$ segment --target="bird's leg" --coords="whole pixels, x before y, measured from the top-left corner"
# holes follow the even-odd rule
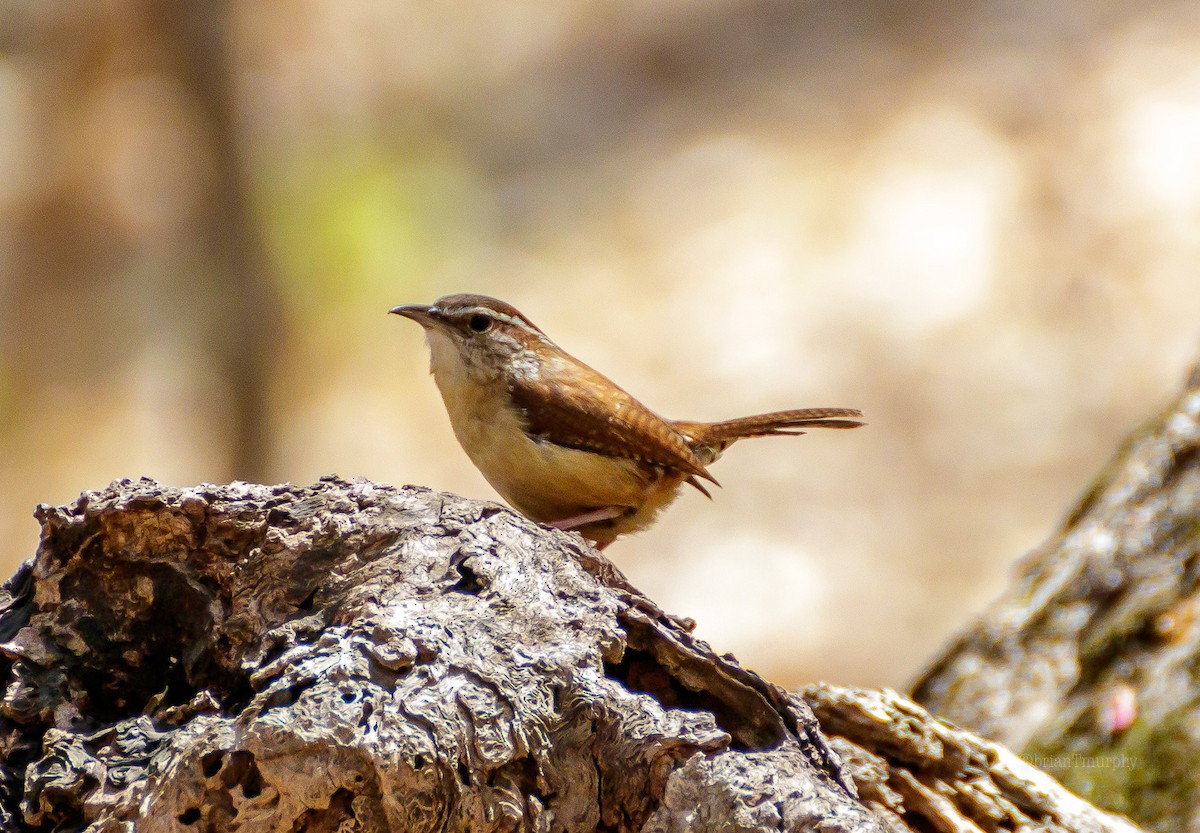
[[[549,522],[546,525],[552,528],[564,531],[579,531],[587,525],[617,518],[632,511],[632,507],[610,506],[584,512],[577,515]],[[611,543],[615,538],[605,541],[597,541],[592,536],[584,534],[584,537],[590,540],[596,549],[602,550]]]
[[[610,506],[588,511],[580,514],[546,523],[546,526],[563,531],[571,531],[588,524],[600,521],[613,519],[619,517],[628,511],[628,507]]]

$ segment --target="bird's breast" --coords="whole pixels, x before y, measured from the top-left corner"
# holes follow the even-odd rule
[[[439,372],[435,358],[435,379],[441,391],[456,438],[476,467],[507,502],[531,518],[545,522],[564,519],[598,507],[616,506],[639,510],[663,476],[634,460],[574,449],[528,435],[521,412],[513,402],[502,379],[486,382],[450,368],[451,372]],[[662,505],[670,498],[665,495],[652,502]]]

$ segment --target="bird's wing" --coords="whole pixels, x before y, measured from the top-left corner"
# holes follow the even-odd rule
[[[570,373],[541,373],[536,377],[517,376],[509,382],[513,402],[523,411],[527,431],[532,437],[558,445],[611,456],[622,457],[673,469],[716,483],[699,458],[693,453],[684,437],[667,422],[595,370],[572,359]]]

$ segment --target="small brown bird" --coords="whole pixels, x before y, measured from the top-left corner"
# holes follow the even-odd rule
[[[456,437],[476,467],[508,503],[532,519],[562,530],[575,530],[602,548],[620,536],[646,528],[686,482],[711,498],[702,480],[718,485],[707,469],[732,443],[743,438],[805,433],[795,428],[853,428],[862,425],[860,411],[841,407],[784,411],[712,423],[669,420],[656,415],[612,381],[561,349],[524,315],[507,303],[473,293],[443,296],[432,305],[403,305],[389,311],[411,319],[423,326],[431,352],[431,372],[442,395]]]

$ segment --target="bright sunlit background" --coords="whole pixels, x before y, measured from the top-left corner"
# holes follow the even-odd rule
[[[497,295],[519,307],[561,344],[669,417],[718,418],[787,407],[854,406],[867,412],[869,428],[743,443],[713,469],[724,486],[711,503],[689,490],[655,528],[607,550],[632,581],[672,612],[697,618],[702,637],[786,686],[816,679],[899,687],[1002,586],[1014,560],[1048,533],[1124,435],[1172,396],[1200,347],[1200,3],[1180,2],[917,0],[469,1],[457,2],[117,0],[93,4],[0,1],[0,554],[5,575],[36,548],[35,504],[66,502],[117,477],[151,476],[175,485],[239,478],[307,483],[328,472],[495,497],[456,445],[431,378],[418,327],[385,314],[389,307],[465,290]]]

